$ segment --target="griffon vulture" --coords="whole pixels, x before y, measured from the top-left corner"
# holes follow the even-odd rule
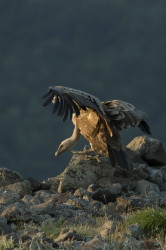
[[[92,95],[79,90],[61,86],[50,86],[48,93],[43,96],[43,98],[47,98],[43,106],[46,106],[52,102],[53,104],[53,113],[57,112],[57,115],[63,117],[63,121],[65,121],[69,114],[74,126],[74,130],[72,136],[67,139],[62,141],[55,154],[57,156],[64,152],[69,150],[76,144],[79,139],[80,135],[81,135],[90,143],[91,149],[104,156],[109,157],[111,164],[114,168],[117,165],[129,170],[133,167],[128,157],[122,144],[121,139],[119,132],[124,129],[137,126],[144,132],[151,135],[150,128],[144,119],[147,115],[142,111],[136,108],[132,104],[119,100],[114,100],[101,102],[98,98]]]

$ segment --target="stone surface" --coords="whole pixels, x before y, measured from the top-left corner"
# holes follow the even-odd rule
[[[120,197],[116,199],[116,204],[117,202],[116,209],[119,212],[130,212],[131,210],[145,207],[149,205],[149,200],[146,198],[145,198],[138,196],[133,196],[129,197]]]
[[[16,193],[14,193],[9,190],[6,190],[8,191],[2,189],[1,191],[0,189],[0,202],[1,206],[3,204],[7,205],[5,204],[10,204],[15,202],[20,201],[20,195]]]
[[[7,219],[5,218],[0,218],[0,235],[4,235],[9,233],[13,230],[11,228],[7,223]]]
[[[12,204],[10,204],[7,208],[6,207],[0,215],[0,217],[4,217],[7,218],[8,221],[11,222],[27,221],[32,220],[32,214],[28,206],[22,201],[18,202],[16,202]]]
[[[0,187],[4,187],[4,186],[12,184],[19,181],[23,180],[22,176],[18,173],[16,171],[10,170],[6,168],[0,168]]]
[[[79,188],[82,188],[87,189],[87,187],[93,183],[94,184],[100,183],[99,182],[99,178],[107,177],[108,182],[110,177],[113,175],[114,170],[110,165],[109,161],[101,156],[97,155],[93,152],[87,153],[83,151],[80,153],[75,153],[72,158],[68,166],[60,177],[60,184],[58,190],[59,193],[63,192],[75,190]]]
[[[90,196],[90,193],[86,190],[82,188],[77,189],[74,193],[74,195],[77,197],[81,197],[82,198],[86,196]]]
[[[142,232],[139,225],[136,223],[137,224],[133,224],[127,227],[126,233],[136,238],[139,238],[142,234]]]
[[[105,204],[109,203],[111,201],[115,201],[118,196],[120,196],[120,195],[122,191],[122,186],[118,183],[114,184],[113,184],[109,186],[104,186],[99,188],[93,193],[92,197],[95,201],[96,200],[103,202]]]
[[[141,156],[142,160],[146,161],[150,166],[154,166],[158,165],[161,166],[166,164],[166,153],[161,142],[159,140],[145,136],[141,136],[134,138],[127,146],[127,148],[133,151],[137,154]]]
[[[103,249],[107,250],[111,250],[110,245],[106,242],[99,236],[96,236],[91,240],[82,245],[81,249],[84,250],[84,249],[89,250],[99,250]]]
[[[26,194],[31,194],[32,192],[31,185],[29,181],[26,180],[21,182],[16,182],[16,183],[5,186],[0,188],[0,192],[9,192],[7,191],[14,193],[12,194],[17,194],[21,197],[19,198],[23,198]]]
[[[156,184],[149,182],[145,180],[140,180],[139,182],[138,180],[136,187],[136,191],[138,194],[147,193],[151,191],[153,191],[159,194],[160,192],[159,186]]]
[[[31,186],[33,192],[35,192],[42,189],[43,190],[49,190],[51,186],[51,184],[43,183],[41,183],[34,179],[30,177],[25,180],[28,180],[30,182]]]

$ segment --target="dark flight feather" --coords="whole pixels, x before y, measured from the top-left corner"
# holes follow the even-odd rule
[[[52,93],[51,96],[47,99],[43,105],[44,107],[51,103],[53,99],[54,95]]]
[[[149,125],[144,121],[146,120],[142,120],[139,124],[138,126],[143,132],[148,134],[151,135],[151,131]]]

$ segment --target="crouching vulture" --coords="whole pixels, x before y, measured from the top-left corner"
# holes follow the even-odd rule
[[[137,126],[144,132],[151,135],[150,128],[144,119],[147,115],[142,111],[136,108],[132,104],[119,100],[114,100],[101,102],[98,98],[92,95],[79,90],[61,86],[50,86],[48,92],[42,98],[47,98],[43,106],[46,106],[52,102],[53,104],[53,113],[57,112],[57,115],[63,117],[63,121],[65,121],[69,114],[74,126],[74,130],[72,136],[67,139],[62,141],[55,154],[57,156],[64,152],[70,150],[78,141],[81,134],[90,143],[91,149],[104,156],[109,157],[111,165],[114,167],[118,165],[125,169],[130,170],[132,167],[131,161],[129,160],[122,143],[121,138],[119,132],[124,129]]]

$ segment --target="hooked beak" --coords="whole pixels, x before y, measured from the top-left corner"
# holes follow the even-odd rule
[[[58,149],[55,153],[56,158],[59,154]]]

